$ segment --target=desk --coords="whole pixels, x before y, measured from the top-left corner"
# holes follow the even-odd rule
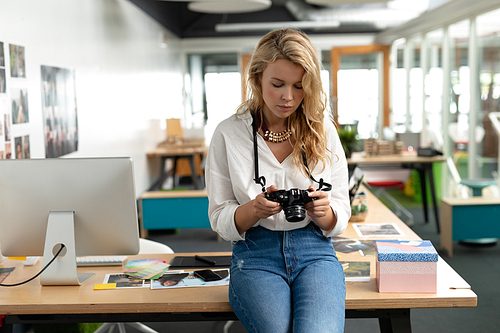
[[[171,145],[169,146],[159,146],[147,153],[148,157],[160,157],[160,172],[158,181],[148,190],[150,191],[159,190],[166,179],[168,175],[165,169],[167,159],[172,159],[173,161],[172,175],[173,179],[173,189],[176,186],[175,177],[177,169],[177,164],[179,159],[188,158],[191,171],[191,178],[195,189],[199,190],[203,189],[203,185],[197,176],[195,161],[195,156],[200,156],[201,161],[207,152],[207,147],[203,146],[195,146]]]
[[[406,154],[396,155],[385,155],[367,156],[363,153],[353,153],[351,157],[347,159],[348,164],[351,171],[357,166],[372,164],[400,165],[404,168],[409,168],[414,169],[418,172],[420,180],[425,221],[428,222],[428,204],[427,199],[426,174],[429,181],[435,219],[438,233],[440,232],[439,213],[438,213],[434,182],[433,169],[432,170],[433,163],[445,162],[446,158],[440,155],[431,157],[422,157],[415,155]]]
[[[94,283],[102,283],[106,273],[121,272],[122,268],[98,267],[80,267],[78,272],[96,272],[96,276],[82,286],[54,287],[49,286],[41,287],[38,278],[21,287],[9,288],[0,288],[0,314],[6,315],[3,332],[11,332],[13,323],[56,322],[134,322],[139,321],[152,322],[209,320],[214,321],[236,320],[227,297],[227,286],[204,288],[185,288],[165,290],[135,289],[93,291]],[[347,282],[346,307],[346,318],[378,318],[382,332],[411,332],[410,313],[413,308],[431,308],[476,307],[477,297],[468,284],[440,257],[438,263],[438,292],[434,294],[388,293],[377,293],[375,257],[362,257],[358,254],[341,254],[341,260],[365,260],[371,262],[371,282]],[[400,220],[373,195],[369,194],[367,200],[369,211],[366,223],[397,223],[405,235],[400,239],[418,239],[417,235]],[[40,262],[34,267],[23,267],[21,263],[7,259],[0,267],[16,266],[14,272],[6,279],[5,283],[13,283],[34,275],[40,268]],[[350,222],[347,230],[342,236],[348,238],[359,238]],[[168,261],[174,256],[179,254],[160,254],[153,257]],[[137,255],[128,259],[151,258],[151,255]],[[229,253],[200,253],[204,255],[223,255]]]
[[[442,224],[441,243],[440,248],[446,250],[449,257],[453,257],[453,241],[480,239],[495,237],[500,237],[500,225],[495,217],[499,215],[500,211],[500,198],[496,197],[473,197],[469,198],[441,198],[441,218]]]

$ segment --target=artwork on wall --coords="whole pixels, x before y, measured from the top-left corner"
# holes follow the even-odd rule
[[[42,106],[45,140],[45,154],[47,158],[58,157],[78,150],[78,129],[76,100],[75,79],[74,70],[45,66],[41,66]]]
[[[6,92],[6,80],[5,63],[5,59],[4,46],[3,42],[0,42],[0,94],[2,94]]]
[[[5,113],[5,108],[3,107],[4,103],[0,99],[0,155],[0,159],[11,158],[10,154],[7,154],[6,147],[7,144],[10,144],[11,138],[10,115]]]
[[[4,127],[4,138],[5,142],[10,142],[11,140],[11,125],[10,127],[11,118],[9,114],[4,114],[4,123],[3,121]]]
[[[11,91],[12,116],[13,124],[20,124],[29,122],[28,98],[27,89],[17,89],[12,88]]]
[[[4,158],[7,159],[11,159],[11,145],[10,143],[6,143],[5,145]]]
[[[23,158],[28,159],[31,157],[30,154],[30,139],[29,135],[26,135],[22,137],[23,149]]]
[[[3,42],[0,42],[0,67],[5,67],[5,56]]]
[[[24,46],[9,44],[10,57],[10,61],[11,77],[17,77],[24,78],[26,77],[25,54],[25,50]]]
[[[0,159],[10,158],[10,153],[7,155],[6,143],[10,142],[10,114],[8,108],[6,90],[6,81],[5,58],[4,43],[0,41]]]
[[[0,159],[30,158],[31,154],[30,149],[30,135],[33,130],[30,120],[28,102],[28,82],[26,76],[25,47],[1,41],[0,44],[0,148]]]
[[[20,137],[16,137],[15,140],[15,158],[18,159],[29,159],[30,157],[30,148],[29,137],[27,134],[26,136]]]
[[[2,94],[6,92],[6,82],[5,69],[0,67],[0,94]]]
[[[18,159],[22,159],[22,137],[18,137],[14,139],[15,145],[15,158]]]

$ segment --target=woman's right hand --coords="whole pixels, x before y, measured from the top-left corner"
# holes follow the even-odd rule
[[[261,219],[266,218],[278,213],[283,209],[279,203],[273,201],[267,200],[264,193],[260,193],[252,200],[241,206],[236,209],[235,216],[235,223],[237,230],[240,235],[249,229]],[[278,190],[277,186],[271,185],[267,190],[268,193]]]
[[[259,193],[256,197],[253,203],[253,207],[256,214],[259,218],[267,218],[278,213],[282,210],[282,206],[278,203],[267,199],[266,198],[264,193]],[[267,188],[267,194],[278,190],[277,186],[272,185]]]

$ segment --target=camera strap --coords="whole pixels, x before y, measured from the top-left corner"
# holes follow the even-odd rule
[[[255,183],[262,186],[262,192],[266,192],[265,186],[266,184],[266,180],[264,176],[259,176],[258,157],[257,132],[257,125],[255,115],[252,114],[253,120],[252,124],[253,132],[254,161],[254,166],[255,178],[253,179]],[[318,181],[313,177],[308,167],[306,154],[304,151],[302,154],[304,164],[309,175],[310,179],[319,184],[317,191],[323,190],[324,191],[331,191],[332,185],[328,183],[324,182],[323,177]]]
[[[255,117],[252,113],[253,120],[252,125],[253,131],[253,135],[254,157],[254,166],[255,178],[253,179],[255,183],[262,186],[262,192],[266,192],[265,186],[266,182],[265,177],[263,176],[259,176],[258,157],[257,135],[257,126],[255,118]]]

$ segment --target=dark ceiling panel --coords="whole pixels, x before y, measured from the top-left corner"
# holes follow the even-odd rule
[[[239,36],[262,36],[264,32],[260,31],[230,32],[217,32],[215,29],[215,25],[221,23],[254,23],[269,22],[292,21],[296,21],[284,7],[274,6],[266,10],[242,14],[229,14],[225,15],[221,14],[205,14],[197,21],[193,21],[191,25],[184,31],[184,38],[195,37],[216,37]]]
[[[254,31],[226,32],[217,32],[214,27],[220,23],[245,23],[286,22],[297,21],[296,17],[289,11],[285,5],[287,0],[273,0],[273,4],[269,9],[261,11],[238,14],[207,14],[190,11],[187,7],[189,2],[149,0],[129,0],[171,32],[182,38],[211,37],[250,36],[261,36],[270,30]],[[382,31],[375,26],[374,22],[351,22],[347,21],[342,23],[339,27],[328,30],[301,29],[308,34],[335,34],[358,33],[376,33]],[[298,1],[306,6],[307,10],[315,11],[319,10],[323,7],[307,5],[302,1]],[[363,8],[359,5],[347,7],[350,8]]]
[[[293,21],[296,20],[282,4],[275,4],[266,10],[255,12],[239,14],[207,14],[190,11],[187,7],[188,2],[165,1],[151,0],[129,0],[166,28],[181,38],[200,37],[216,37],[239,36],[262,36],[262,31],[250,32],[221,33],[215,31],[215,25],[219,23],[240,23]]]
[[[152,0],[129,0],[158,22],[173,33],[182,38],[185,29],[191,22],[199,19],[204,14],[193,12],[187,9],[187,2],[162,1]]]

